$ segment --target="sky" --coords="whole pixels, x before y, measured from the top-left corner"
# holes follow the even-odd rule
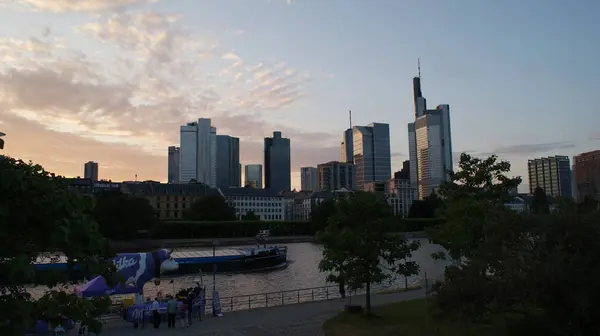
[[[350,109],[355,126],[378,122],[390,123],[393,171],[399,170],[408,153],[407,123],[413,120],[412,82],[420,58],[423,93],[431,107],[449,103],[455,165],[461,152],[483,157],[495,153],[512,164],[511,174],[523,176],[522,192],[527,190],[527,159],[553,155],[573,155],[600,148],[600,106],[595,99],[600,91],[600,20],[600,2],[592,0],[452,0],[0,0],[0,131],[6,133],[5,154],[44,165],[47,170],[66,176],[82,176],[85,161],[99,161],[99,177],[114,180],[167,180],[167,146],[179,144],[179,125],[201,118],[211,118],[219,133],[241,138],[241,164],[262,163],[263,139],[277,129],[292,140],[292,187],[300,188],[299,168],[340,159],[340,141],[349,124],[348,113]]]

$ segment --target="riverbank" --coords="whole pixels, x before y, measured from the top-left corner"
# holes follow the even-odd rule
[[[201,248],[212,247],[213,241],[217,241],[218,246],[234,246],[255,245],[257,241],[254,237],[231,237],[229,238],[214,238],[192,239],[140,239],[128,241],[111,241],[111,246],[116,253],[127,252],[139,252],[150,251],[161,248]],[[300,235],[296,236],[273,236],[268,238],[268,244],[281,244],[315,242],[315,237],[311,235]],[[399,233],[397,234],[403,234],[410,239],[416,239],[427,238],[426,232],[422,231]]]
[[[229,246],[256,245],[257,241],[254,237],[235,237],[231,238],[216,238],[194,239],[140,239],[128,241],[111,241],[111,247],[117,252],[138,252],[149,251],[161,248],[197,248],[212,247],[213,241],[217,241],[218,246]],[[315,242],[314,236],[283,236],[277,237],[268,237],[268,244],[279,244],[296,243]]]

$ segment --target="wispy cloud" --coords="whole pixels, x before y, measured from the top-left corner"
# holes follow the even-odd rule
[[[19,5],[36,10],[45,11],[56,13],[75,12],[82,12],[95,13],[120,10],[134,6],[158,2],[159,0],[8,0],[14,5]]]

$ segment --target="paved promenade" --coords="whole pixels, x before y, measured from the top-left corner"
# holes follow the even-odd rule
[[[143,329],[133,329],[132,324],[119,321],[106,324],[101,335],[119,336],[144,335],[205,336],[297,336],[305,335],[316,336],[323,335],[322,328],[323,322],[343,309],[344,302],[339,299],[313,302],[227,313],[221,318],[207,317],[201,322],[195,321],[191,327],[184,329],[179,326],[179,320],[177,329],[168,329],[165,323],[161,323],[160,329],[153,329],[150,325]],[[372,296],[372,305],[379,305],[425,297],[425,290],[421,289],[407,292],[388,294],[376,294]],[[366,298],[362,295],[352,297],[352,303],[364,304]]]

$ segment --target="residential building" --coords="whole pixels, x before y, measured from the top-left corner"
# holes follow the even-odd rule
[[[318,185],[317,168],[313,167],[301,167],[300,172],[301,170],[301,191],[318,191]]]
[[[355,168],[354,164],[335,161],[330,161],[330,162],[319,164],[317,167],[317,182],[319,191],[335,191],[344,188],[350,190],[355,190],[356,186],[355,181]]]
[[[105,180],[97,181],[86,178],[70,178],[66,179],[67,185],[69,190],[82,194],[98,194],[107,191],[115,191],[120,190],[122,184],[118,182],[106,181]]]
[[[249,186],[255,188],[262,189],[263,187],[262,179],[263,173],[261,164],[249,164],[245,166],[244,179],[244,186]]]
[[[372,123],[367,126],[353,126],[353,147],[355,171],[355,176],[356,180],[355,185],[358,190],[364,190],[366,184],[376,181],[387,181],[391,176],[391,163],[390,140],[389,125],[382,123]]]
[[[180,148],[175,146],[168,146],[168,174],[167,183],[180,183],[179,173],[180,175]]]
[[[217,188],[240,187],[241,185],[241,177],[240,154],[239,138],[228,136],[230,135],[216,135],[217,146],[216,157]]]
[[[404,216],[402,217],[407,217],[409,213],[410,208],[412,205],[413,201],[417,199],[418,194],[417,189],[413,187],[409,179],[403,179],[395,178],[389,180],[385,189],[386,195],[394,195],[395,199],[396,205],[395,213]]]
[[[554,156],[552,157],[540,158],[528,160],[528,171],[530,194],[533,195],[536,188],[541,187],[548,196],[557,197],[562,197],[571,198],[572,194],[571,183],[572,185],[571,176],[570,160],[568,156]]]
[[[264,175],[265,183],[265,188],[278,192],[287,190],[291,190],[291,164],[290,143],[290,139],[286,138],[283,138],[280,131],[273,132],[273,137],[268,137],[264,138],[264,167],[265,171]]]
[[[577,191],[577,199],[581,202],[585,200],[586,198],[600,201],[600,150],[583,153],[574,157],[575,176]]]
[[[268,189],[259,189],[247,187],[243,188],[235,188],[231,187],[226,189],[219,189],[220,192],[235,209],[236,215],[240,218],[250,212],[252,212],[262,220],[264,221],[281,220],[285,220],[285,206],[284,197],[278,193]]]
[[[189,123],[180,127],[180,181],[187,184],[191,181],[197,181],[208,185],[212,187],[216,187],[216,131],[216,127],[211,125],[211,120],[206,118],[201,118],[196,122]]]
[[[354,156],[353,143],[353,130],[354,129],[350,128],[345,131],[344,132],[343,139],[341,145],[341,157],[340,162],[349,163],[353,163],[354,159],[353,154]]]
[[[89,179],[93,181],[98,181],[98,162],[89,161],[84,164],[84,177],[85,179]]]
[[[205,196],[219,194],[218,190],[201,183],[193,184],[186,183],[184,184],[169,184],[152,182],[136,183],[130,183],[124,182],[121,186],[121,191],[134,196],[147,198],[156,211],[158,218],[162,220],[170,220],[182,219],[184,211],[190,207],[197,200]]]
[[[415,122],[408,124],[410,170],[411,185],[417,189],[419,199],[424,199],[437,189],[441,183],[449,179],[449,171],[453,168],[452,161],[452,148],[450,118],[450,106],[445,104],[439,105],[433,110],[427,110],[426,100],[422,94],[420,77],[414,77],[413,82],[415,117]]]
[[[303,198],[301,202],[301,211],[300,215],[298,219],[301,220],[310,220],[312,211],[322,203],[326,200],[331,198],[335,195],[329,191],[318,191],[316,192],[311,192],[308,196]]]

